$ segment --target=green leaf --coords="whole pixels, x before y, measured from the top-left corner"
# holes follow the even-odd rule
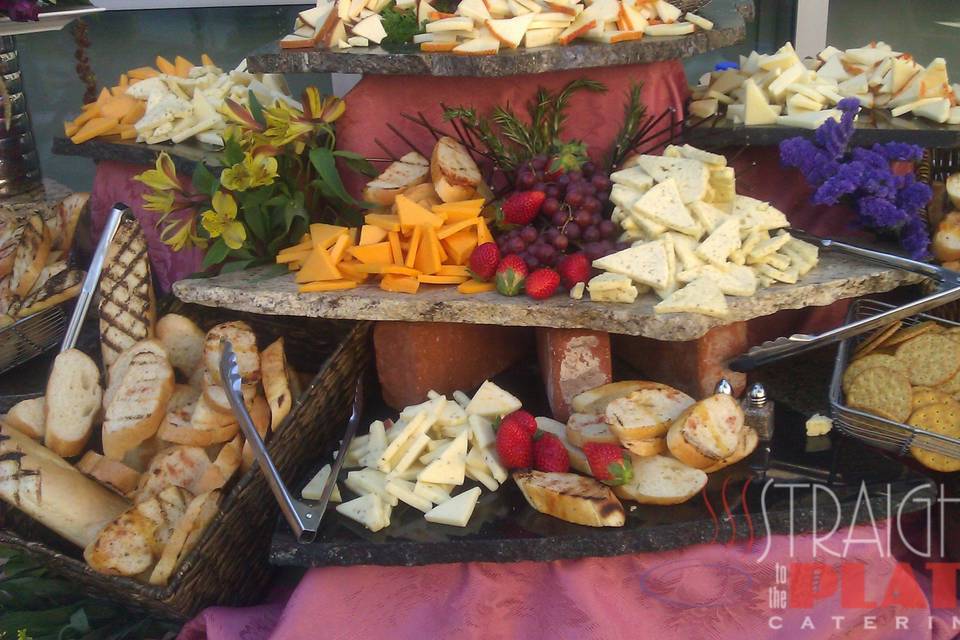
[[[303,206],[302,199],[295,199],[287,202],[287,203],[283,210],[284,232],[286,235],[290,231],[293,223],[296,218],[301,218],[305,221],[308,220],[306,211]]]
[[[220,274],[234,272],[244,270],[254,262],[251,258],[246,260],[238,260],[224,263],[220,270]]]
[[[243,161],[244,157],[243,151],[238,140],[231,136],[225,142],[223,155],[226,166],[232,166]]]
[[[345,163],[354,171],[370,177],[375,177],[379,173],[376,169],[365,157],[360,154],[353,152],[341,150],[333,151],[333,155],[344,160]]]
[[[267,241],[269,234],[269,221],[263,210],[258,206],[244,207],[243,211],[244,219],[256,238],[261,241]]]
[[[274,264],[264,268],[262,271],[258,272],[256,276],[251,278],[251,282],[258,282],[285,274],[289,271],[286,265],[278,264]]]
[[[222,238],[217,238],[216,241],[209,246],[206,253],[203,258],[202,265],[204,269],[210,268],[212,266],[223,262],[230,250]]]
[[[335,197],[348,204],[355,204],[354,200],[346,191],[341,180],[332,151],[324,147],[319,147],[311,150],[309,154],[310,161],[316,170],[319,178]]]
[[[250,112],[254,119],[260,124],[266,126],[266,122],[263,113],[263,107],[252,90],[251,89],[248,93],[249,106]]]
[[[196,164],[193,174],[192,179],[193,184],[197,191],[212,197],[219,187],[219,181],[202,162]]]

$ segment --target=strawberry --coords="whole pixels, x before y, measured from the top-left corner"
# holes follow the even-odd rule
[[[541,433],[535,440],[533,445],[534,469],[546,472],[558,472],[565,473],[569,471],[569,455],[561,440],[556,435],[549,433]]]
[[[528,269],[525,262],[517,255],[508,255],[503,257],[497,267],[495,277],[496,287],[499,293],[508,296],[514,296],[519,294],[523,288],[528,273]]]
[[[536,420],[533,415],[523,410],[517,410],[503,417],[498,428],[514,423],[518,424],[532,436],[536,434],[538,427]]]
[[[556,291],[560,284],[560,276],[553,269],[547,268],[542,268],[535,271],[528,276],[525,286],[526,293],[531,298],[538,300],[546,299],[552,296]]]
[[[496,435],[496,449],[501,462],[507,469],[529,468],[533,460],[533,436],[520,421],[505,421],[500,425]]]
[[[563,257],[558,263],[557,268],[563,286],[567,289],[572,289],[575,284],[588,281],[590,276],[591,266],[590,262],[584,253],[575,253]]]
[[[527,225],[536,218],[546,197],[543,191],[518,191],[510,195],[501,205],[502,223],[513,225]]]
[[[583,450],[590,466],[591,472],[596,479],[611,485],[620,485],[630,482],[633,477],[632,463],[626,451],[622,449],[619,445],[594,443],[584,444]]]
[[[491,242],[487,242],[476,247],[471,254],[469,260],[469,270],[476,279],[486,281],[495,275],[497,267],[500,261],[500,252],[496,243]]]

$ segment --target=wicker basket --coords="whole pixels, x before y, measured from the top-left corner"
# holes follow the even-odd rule
[[[253,603],[269,584],[268,546],[279,510],[262,474],[255,467],[226,487],[219,517],[208,527],[196,548],[187,556],[166,587],[156,587],[127,578],[106,576],[93,571],[83,561],[81,551],[14,509],[1,508],[0,543],[23,550],[89,592],[167,618],[185,620],[209,605],[239,605]],[[371,351],[369,343],[370,323],[333,322],[316,319],[259,316],[189,305],[176,310],[193,318],[205,330],[220,322],[243,318],[255,329],[261,348],[282,334],[286,342],[288,358],[296,370],[317,373],[268,443],[268,450],[286,483],[304,476],[348,419],[355,383],[369,362]]]
[[[953,149],[927,149],[916,171],[918,180],[931,184],[935,182],[943,182],[949,174],[960,171],[960,152]],[[955,322],[960,322],[960,301],[955,301],[927,312],[931,315]],[[931,238],[941,219],[934,219],[929,209],[924,212],[924,216]],[[933,281],[928,281],[923,285],[925,293],[932,293],[937,285]],[[950,211],[949,207],[944,211]]]

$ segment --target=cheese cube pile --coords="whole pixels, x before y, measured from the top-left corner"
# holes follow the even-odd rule
[[[418,24],[425,25],[425,33],[415,35],[413,41],[425,52],[451,52],[462,55],[494,55],[502,48],[533,48],[553,44],[566,45],[579,38],[608,44],[639,40],[646,36],[675,36],[693,33],[696,29],[709,30],[714,27],[711,21],[692,13],[685,13],[665,0],[527,0],[461,0],[454,14],[437,11],[427,0],[397,0],[397,8],[416,10]],[[383,0],[319,0],[316,7],[300,13],[295,23],[295,31],[281,39],[280,46],[287,49],[322,47],[343,49],[380,43],[386,36],[379,13],[390,3]]]
[[[501,463],[496,452],[493,421],[522,407],[519,400],[490,381],[485,381],[472,398],[455,391],[453,400],[431,391],[426,402],[404,408],[396,421],[373,421],[366,435],[356,437],[350,444],[345,461],[346,474],[343,484],[357,497],[337,505],[336,511],[375,532],[389,526],[393,507],[402,502],[424,513],[424,519],[430,522],[461,527],[466,527],[483,489],[477,486],[455,493],[469,478],[490,491],[495,491],[508,479],[508,473]],[[316,498],[329,474],[329,467],[324,467],[303,491],[304,498]]]
[[[327,224],[311,224],[309,236],[299,244],[281,251],[277,257],[277,263],[286,263],[295,274],[300,293],[352,289],[372,276],[379,277],[379,285],[382,290],[415,294],[422,284],[457,284],[462,294],[493,290],[491,284],[472,280],[466,265],[473,250],[479,244],[494,241],[481,213],[484,203],[483,198],[432,205],[419,203],[404,195],[397,195],[394,206],[396,213],[373,212],[365,215],[365,223],[359,230]]]
[[[758,288],[780,282],[794,284],[817,264],[818,248],[792,237],[785,229],[789,224],[784,214],[767,203],[736,193],[734,169],[726,166],[726,158],[689,146],[667,146],[663,156],[638,155],[627,162],[625,168],[612,174],[611,200],[615,207],[611,218],[625,230],[620,240],[633,242],[632,247],[593,261],[593,266],[606,272],[589,281],[586,288],[593,301],[631,303],[642,293],[652,290],[663,300],[654,307],[656,313],[695,312],[722,318],[729,314],[724,295],[752,296]]]
[[[700,117],[709,117],[725,107],[727,119],[748,125],[779,125],[815,129],[828,118],[839,118],[839,111],[833,108],[841,99],[857,97],[862,107],[889,109],[894,117],[912,114],[939,123],[960,124],[960,108],[957,97],[960,85],[950,84],[944,58],[936,58],[926,67],[919,64],[908,54],[895,51],[887,44],[879,42],[843,51],[831,46],[821,51],[815,59],[801,60],[789,42],[772,55],[754,53],[740,57],[740,68],[709,73],[695,90],[690,114]]]
[[[168,141],[179,143],[194,138],[201,142],[223,147],[223,134],[227,125],[218,111],[227,97],[247,106],[251,91],[261,103],[269,105],[280,99],[300,110],[300,104],[288,96],[285,82],[280,74],[255,75],[246,72],[245,62],[231,72],[223,72],[205,53],[199,66],[180,56],[172,63],[161,56],[156,57],[156,68],[144,67],[133,69],[122,75],[117,86],[103,89],[96,102],[83,106],[81,116],[64,123],[65,134],[77,145],[97,137],[119,135],[121,139],[155,144]]]

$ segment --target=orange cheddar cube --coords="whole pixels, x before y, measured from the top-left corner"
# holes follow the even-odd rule
[[[398,231],[392,231],[388,233],[388,241],[390,246],[393,265],[404,265],[404,257],[401,245],[400,237]]]
[[[342,235],[338,237],[330,251],[330,258],[334,265],[336,265],[342,260],[347,249],[352,243],[352,238],[348,235]]]
[[[395,201],[398,216],[401,227],[404,231],[410,230],[414,227],[424,225],[428,225],[436,228],[442,226],[444,219],[437,215],[403,195],[398,195]]]
[[[437,275],[448,276],[455,276],[470,277],[470,272],[468,267],[459,265],[443,265],[437,273]]]
[[[390,242],[380,242],[380,243],[351,247],[349,250],[351,255],[360,262],[366,264],[391,264],[394,262]]]
[[[182,78],[188,77],[190,69],[195,65],[191,62],[183,57],[178,55],[175,59],[174,64],[177,75]]]
[[[319,282],[312,282],[307,284],[303,284],[298,287],[300,293],[318,292],[353,289],[359,284],[352,280],[343,279],[338,280]]]
[[[347,234],[348,229],[345,227],[321,223],[315,223],[310,225],[310,234],[313,247],[318,247],[324,249],[331,247],[336,242],[339,237]]]
[[[383,277],[380,283],[380,288],[386,291],[414,294],[418,291],[420,283],[417,277],[405,276],[388,274]]]
[[[206,66],[215,67],[216,65],[210,56],[205,53],[201,53],[201,65]]]
[[[480,219],[479,217],[474,217],[444,226],[437,232],[438,238],[443,239],[448,237],[458,232],[476,225]]]
[[[75,135],[71,137],[71,141],[75,144],[80,144],[102,135],[106,135],[114,129],[119,123],[116,118],[96,117],[85,123]]]
[[[437,237],[436,229],[428,225],[424,225],[422,228],[420,244],[415,257],[413,267],[423,274],[434,274],[439,270],[443,263],[441,256],[440,246],[440,242]]]
[[[155,77],[159,75],[158,71],[148,66],[145,66],[129,70],[127,74],[131,80],[140,80],[147,79],[151,77]]]
[[[421,284],[460,284],[469,280],[470,278],[466,276],[438,275],[430,275],[424,274],[419,276],[419,280]]]
[[[492,282],[485,282],[477,280],[467,280],[459,285],[457,288],[458,292],[465,294],[473,294],[494,291],[496,290],[496,285]]]
[[[441,240],[450,260],[456,265],[466,265],[471,254],[477,245],[477,234],[471,229],[466,229]]]
[[[413,233],[410,239],[406,255],[405,254],[404,266],[413,268],[422,238],[422,227],[418,226],[413,228]]]
[[[333,262],[325,249],[315,247],[308,258],[304,262],[303,266],[297,274],[295,281],[298,283],[304,283],[318,281],[340,280],[342,275]]]
[[[432,210],[435,213],[444,215],[448,223],[453,223],[480,216],[484,203],[484,199],[475,199],[463,201],[446,203],[434,206]]]
[[[177,75],[177,70],[175,65],[162,56],[157,56],[155,60],[156,67],[161,73],[169,75]]]
[[[358,267],[362,266],[352,262],[341,262],[337,267],[345,278],[360,283],[365,282],[368,278],[370,274],[360,271]]]
[[[486,222],[483,218],[479,218],[477,225],[477,241],[478,245],[490,242],[494,242],[494,239],[487,226]]]
[[[312,252],[311,248],[303,251],[298,252],[278,253],[276,260],[276,264],[283,264],[306,260]]]
[[[400,221],[397,215],[389,214],[374,214],[372,213],[365,216],[365,222],[366,224],[382,228],[389,232],[399,232],[401,229]]]
[[[359,264],[355,266],[356,270],[363,273],[401,275],[415,277],[419,276],[420,272],[415,269],[391,264]]]
[[[359,241],[356,243],[360,246],[372,245],[385,241],[387,237],[388,231],[382,227],[378,227],[373,225],[366,224],[361,227]]]

